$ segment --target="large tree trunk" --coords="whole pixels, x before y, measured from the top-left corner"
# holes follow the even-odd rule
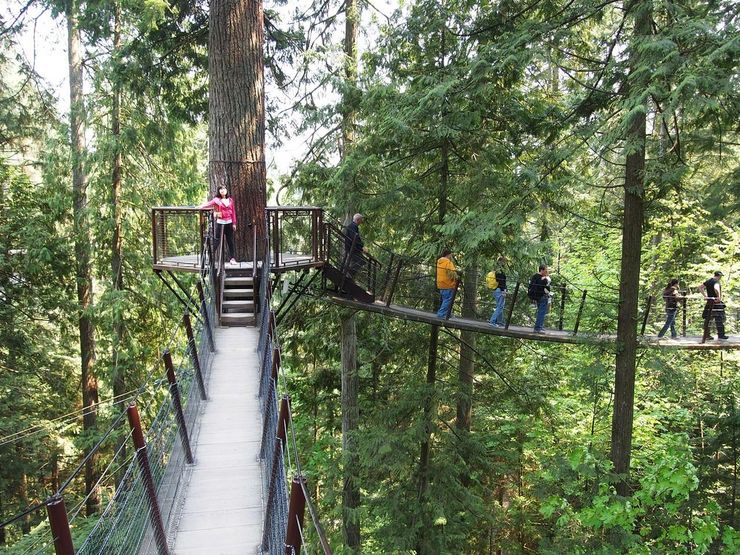
[[[225,185],[234,198],[237,215],[236,241],[238,259],[243,260],[252,259],[252,224],[256,228],[259,254],[265,237],[266,177],[264,145],[265,141],[264,74],[263,46],[264,38],[263,0],[212,0],[210,7],[209,42],[209,184],[211,193],[215,195],[220,186]]]
[[[359,463],[356,434],[359,422],[359,408],[358,403],[359,377],[357,365],[357,345],[356,322],[354,315],[342,316],[341,385],[343,469],[342,523],[345,545],[353,551],[358,551],[360,546],[360,531],[359,520],[356,514],[360,504],[360,492],[357,480],[357,471]]]
[[[126,375],[128,368],[128,359],[126,350],[123,346],[126,330],[120,296],[123,290],[122,211],[122,155],[120,141],[121,86],[116,76],[112,86],[113,91],[111,121],[111,130],[113,137],[114,148],[112,164],[111,199],[111,209],[113,221],[113,230],[111,246],[111,286],[115,305],[112,316],[113,337],[111,349],[113,393],[116,398],[125,393]],[[114,16],[113,55],[117,56],[121,49],[121,14],[120,3],[116,2]],[[116,443],[116,452],[120,453],[122,461],[126,459],[126,437],[120,437]],[[122,468],[116,481],[123,476],[124,470]]]
[[[95,333],[92,315],[93,297],[93,290],[91,264],[91,242],[87,203],[87,177],[83,163],[85,149],[84,138],[85,134],[83,86],[83,69],[81,51],[81,41],[77,18],[77,4],[71,0],[67,4],[68,49],[70,92],[70,118],[73,190],[74,244],[76,268],[76,282],[79,316],[78,322],[80,341],[82,398],[84,408],[96,406],[98,401],[98,387],[94,372],[95,354]],[[85,481],[87,498],[86,511],[89,516],[98,511],[99,497],[97,491],[92,491],[97,480],[96,463],[99,455],[95,454],[87,461],[85,469]],[[90,434],[96,426],[97,408],[89,408],[83,417],[83,429]]]
[[[629,476],[632,436],[637,340],[637,321],[642,232],[644,211],[643,204],[645,157],[646,123],[645,109],[633,114],[626,136],[626,164],[624,190],[624,203],[622,253],[620,276],[619,304],[613,414],[611,444],[611,457],[615,472],[619,477],[616,491],[623,496],[629,495]],[[635,26],[630,65],[630,74],[627,78],[627,95],[639,95],[642,91],[642,80],[633,76],[639,72],[640,57],[635,43],[650,33],[651,3],[637,0],[630,4],[629,9],[635,19]]]
[[[345,544],[351,552],[359,553],[361,545],[361,530],[358,512],[360,505],[360,487],[357,477],[359,462],[356,436],[359,424],[359,378],[357,366],[357,350],[356,313],[352,312],[341,316],[342,336],[342,401],[343,469],[342,525]],[[359,25],[359,9],[357,0],[345,0],[345,36],[344,47],[345,61],[344,65],[346,88],[351,89],[356,86],[358,61],[357,40]],[[343,160],[350,154],[354,141],[356,116],[351,97],[344,96],[342,112],[342,143],[341,156]],[[351,221],[352,216],[356,209],[352,182],[346,182],[344,186],[349,201],[346,209],[347,223]]]
[[[461,335],[460,358],[458,368],[459,387],[458,392],[456,428],[460,431],[471,432],[471,416],[473,379],[475,369],[474,354],[477,332],[462,330]],[[476,318],[477,294],[477,275],[478,267],[476,262],[472,262],[465,270],[464,277],[462,312],[462,317]]]
[[[422,520],[422,524],[419,528],[416,544],[416,552],[421,555],[430,553],[428,538],[430,524],[427,520],[426,502],[430,475],[430,444],[432,435],[436,426],[437,408],[435,390],[437,358],[439,334],[439,326],[432,324],[430,334],[426,383],[426,390],[423,403],[423,414],[424,438],[420,445],[418,498],[417,511]]]

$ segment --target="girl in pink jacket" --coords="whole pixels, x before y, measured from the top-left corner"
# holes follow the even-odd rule
[[[229,196],[228,189],[224,186],[220,186],[218,192],[218,196],[200,206],[200,208],[213,208],[217,224],[216,228],[215,247],[216,253],[220,245],[221,236],[225,236],[229,250],[231,264],[236,264],[235,256],[236,252],[234,238],[234,232],[236,229],[236,213],[233,199]]]

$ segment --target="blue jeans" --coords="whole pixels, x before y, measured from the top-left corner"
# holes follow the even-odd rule
[[[496,288],[493,292],[493,297],[496,303],[495,309],[490,319],[490,323],[493,324],[504,325],[503,316],[503,312],[505,305],[505,292],[500,289],[501,288]]]
[[[671,333],[671,337],[676,337],[677,335],[675,327],[675,321],[677,312],[677,308],[666,308],[666,321],[662,329],[658,335],[658,337],[663,337],[668,329],[670,328]]]
[[[454,293],[454,289],[439,289],[442,301],[438,311],[437,312],[437,316],[440,318],[446,318],[449,311],[450,311]]]
[[[548,307],[549,296],[545,293],[537,302],[537,306],[536,319],[534,327],[534,331],[539,331],[544,329],[544,322]]]

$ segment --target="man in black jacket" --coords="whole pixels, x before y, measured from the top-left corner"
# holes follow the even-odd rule
[[[706,320],[710,320],[714,317],[715,322],[719,339],[729,339],[725,332],[725,306],[722,301],[722,297],[720,281],[723,274],[721,271],[716,271],[713,276],[700,285],[699,289],[707,300],[702,316]],[[713,339],[709,334],[709,321],[705,325],[705,339]]]
[[[362,254],[364,251],[364,245],[360,233],[359,226],[364,220],[363,215],[358,213],[353,216],[352,222],[347,226],[346,230],[345,247],[347,259],[347,269],[346,274],[351,280],[358,270],[365,264],[365,260]]]

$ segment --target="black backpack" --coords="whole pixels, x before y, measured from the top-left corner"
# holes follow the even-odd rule
[[[540,283],[540,274],[538,273],[533,275],[530,279],[528,287],[527,294],[528,298],[534,301],[538,301],[541,297],[544,289]]]

